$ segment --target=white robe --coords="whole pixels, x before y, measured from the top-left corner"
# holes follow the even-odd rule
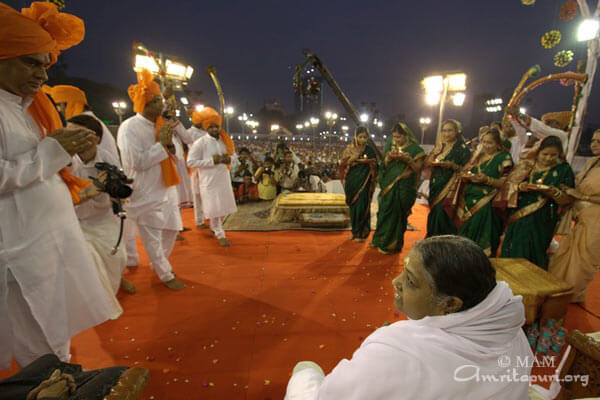
[[[113,165],[121,166],[120,157],[115,140],[112,133],[104,123],[104,122],[97,117],[93,112],[88,110],[81,114],[91,116],[97,120],[101,124],[103,133],[102,138],[98,146],[98,147],[111,154],[119,163]]]
[[[479,304],[466,311],[416,320],[401,321],[378,329],[365,340],[350,360],[342,360],[325,378],[317,369],[307,368],[293,375],[287,387],[286,400],[364,400],[385,400],[491,399],[527,399],[530,367],[520,367],[518,363],[533,363],[533,355],[522,328],[524,321],[524,309],[520,295],[514,297],[506,282],[498,282],[494,290]],[[492,383],[482,381],[482,375],[497,377],[505,381]],[[520,382],[508,382],[504,374],[513,374],[513,366]],[[459,381],[475,374],[475,368],[479,368],[480,381],[473,380]]]
[[[101,194],[76,206],[75,211],[95,262],[103,286],[107,292],[113,306],[113,318],[117,318],[123,311],[115,296],[119,289],[122,275],[126,265],[127,257],[124,244],[120,246],[116,254],[111,254],[119,235],[120,227],[119,218],[112,212],[112,203],[108,194],[102,192]],[[98,147],[96,157],[85,165],[78,156],[73,158],[73,174],[82,178],[97,177],[99,172],[94,166],[96,162],[105,162],[118,166],[118,161],[109,153]]]
[[[226,148],[222,140],[218,140],[209,135],[207,135],[197,140],[196,140],[189,151],[187,165],[196,169],[198,176],[198,190],[202,199],[202,207],[205,218],[209,218],[223,217],[230,214],[235,213],[237,209],[229,172],[226,164],[219,164],[215,165],[213,159],[213,155],[222,155],[226,153]]]
[[[121,152],[122,163],[125,174],[134,181],[132,185],[133,193],[124,207],[132,221],[154,228],[180,231],[182,227],[181,215],[177,203],[177,189],[173,186],[168,187],[164,184],[160,162],[170,156],[167,151],[155,138],[155,124],[138,113],[123,122],[119,128],[117,139],[117,143]]]
[[[553,128],[538,120],[530,116],[531,121],[529,129],[533,134],[536,137],[541,140],[549,136],[557,136],[561,141],[566,155],[568,143],[568,136],[566,132],[560,129]],[[510,139],[511,143],[511,155],[514,161],[517,162],[526,155],[527,150],[525,146],[528,140],[527,133],[527,129],[518,122],[511,120],[511,124],[515,130],[516,135]]]
[[[207,132],[192,125],[187,131],[192,139],[192,144],[199,139],[207,135]],[[193,168],[191,175],[191,183],[192,193],[199,196],[199,185],[197,169]],[[191,145],[189,149],[191,151]]]
[[[35,122],[27,112],[31,99],[23,100],[19,97],[0,89],[0,369],[9,368],[14,338],[9,323],[8,313],[30,312],[38,323],[48,343],[56,353],[75,334],[106,321],[112,316],[110,303],[102,286],[88,247],[76,217],[69,190],[57,173],[71,162],[71,156],[52,138],[42,138]],[[7,278],[9,270],[17,281],[30,310],[9,310],[6,302]]]

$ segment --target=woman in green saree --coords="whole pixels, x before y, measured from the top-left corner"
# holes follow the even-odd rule
[[[392,131],[392,135],[388,140],[385,147],[384,161],[380,166],[378,180],[381,190],[378,201],[379,206],[376,230],[373,236],[371,246],[377,248],[379,252],[385,254],[396,253],[402,250],[408,219],[417,196],[417,180],[424,162],[425,154],[422,148],[416,144],[416,138],[405,123],[397,123]]]
[[[500,257],[519,258],[525,258],[547,271],[548,265],[548,259],[547,250],[553,237],[559,218],[559,207],[568,205],[572,200],[560,189],[562,185],[570,188],[574,188],[574,174],[570,166],[564,159],[562,141],[557,136],[548,136],[539,143],[539,147],[531,150],[526,158],[517,165],[508,177],[493,204],[503,208],[509,208],[506,233]]]
[[[453,234],[457,234],[457,229],[451,218],[444,209],[442,203],[458,180],[459,175],[459,171],[469,160],[471,156],[471,152],[465,143],[462,137],[462,125],[457,120],[450,120],[444,121],[442,125],[440,141],[434,148],[425,161],[425,165],[431,167],[431,173],[429,193],[429,200],[430,210],[427,222],[427,233],[426,237],[430,237],[438,235]]]
[[[364,127],[358,127],[355,132],[353,142],[344,150],[340,164],[340,176],[344,184],[344,188],[346,197],[346,203],[350,208],[350,217],[352,228],[352,236],[349,238],[358,242],[364,242],[370,233],[370,226],[371,222],[370,213],[370,206],[376,183],[376,174],[377,170],[376,151],[368,142],[369,131]]]
[[[499,130],[492,128],[484,133],[481,137],[481,145],[469,162],[463,169],[461,175],[461,181],[456,186],[455,192],[451,197],[452,201],[446,202],[444,206],[449,206],[450,212],[455,211],[455,222],[458,227],[458,234],[474,241],[482,248],[487,256],[495,257],[500,243],[500,238],[503,232],[503,221],[500,215],[492,207],[492,201],[502,186],[507,175],[512,168],[513,164],[512,158],[503,145],[503,140]]]

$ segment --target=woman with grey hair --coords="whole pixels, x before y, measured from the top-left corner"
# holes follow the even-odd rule
[[[448,235],[426,239],[416,244],[404,260],[404,270],[392,283],[395,290],[394,305],[409,318],[378,329],[367,338],[349,360],[343,359],[326,377],[318,365],[311,362],[302,362],[297,365],[287,388],[286,400],[369,399],[373,400],[394,399],[527,399],[530,368],[527,360],[533,363],[533,355],[522,328],[525,321],[522,298],[514,295],[505,282],[496,282],[495,271],[481,248],[469,239]]]

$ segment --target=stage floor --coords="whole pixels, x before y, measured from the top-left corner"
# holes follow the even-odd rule
[[[149,268],[146,255],[140,246],[140,266],[125,276],[136,284],[139,293],[132,295],[118,295],[125,311],[122,317],[77,335],[72,342],[73,361],[89,369],[117,365],[143,366],[150,369],[151,377],[143,399],[282,399],[292,368],[298,360],[318,361],[327,373],[343,357],[349,358],[365,337],[386,321],[396,321],[401,316],[393,310],[391,280],[399,272],[401,256],[384,256],[362,244],[348,241],[348,232],[283,231],[279,232],[229,232],[232,248],[221,248],[208,230],[194,230],[184,233],[185,241],[177,242],[171,259],[177,275],[189,287],[181,292],[171,292],[163,286]],[[586,308],[570,306],[566,324],[569,329],[577,328],[585,332],[600,331],[600,280],[596,278],[590,291]],[[414,242],[424,237],[427,208],[417,204],[408,220],[420,230],[406,233],[405,255]],[[193,210],[184,210],[184,225],[193,227]],[[1,371],[0,378],[9,375],[10,371]]]

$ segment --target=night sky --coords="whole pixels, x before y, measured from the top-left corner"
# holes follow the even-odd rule
[[[424,104],[420,81],[426,75],[436,71],[463,70],[468,74],[467,100],[462,110],[449,105],[446,116],[470,121],[473,96],[483,93],[501,94],[505,89],[512,89],[529,66],[540,63],[543,75],[567,70],[554,67],[552,59],[557,51],[567,49],[575,50],[576,58],[585,58],[585,45],[575,41],[575,30],[580,16],[568,23],[558,20],[559,9],[565,0],[538,0],[535,6],[523,6],[520,0],[384,1],[263,1],[220,0],[211,2],[174,0],[157,2],[136,0],[116,1],[66,0],[66,11],[85,19],[87,33],[83,43],[67,51],[70,75],[85,77],[125,88],[136,79],[131,67],[131,46],[133,41],[141,41],[150,49],[178,56],[196,68],[189,88],[203,90],[205,104],[217,105],[215,90],[204,70],[209,63],[216,66],[228,103],[234,106],[237,111],[258,111],[266,98],[280,98],[289,114],[293,112],[292,67],[303,61],[302,48],[310,48],[323,60],[355,106],[363,102],[375,102],[386,117],[404,113],[410,122],[422,116],[432,115],[436,112]],[[530,111],[534,114],[570,108],[574,91],[554,83],[533,93]],[[540,45],[541,34],[552,29],[560,29],[563,34],[562,42],[550,51]],[[343,109],[325,87],[325,107],[339,112]],[[598,108],[600,94],[595,84],[588,115]],[[21,7],[25,1],[8,1],[9,6]],[[587,121],[599,121],[598,113],[588,116]],[[566,69],[575,70],[575,61]]]

